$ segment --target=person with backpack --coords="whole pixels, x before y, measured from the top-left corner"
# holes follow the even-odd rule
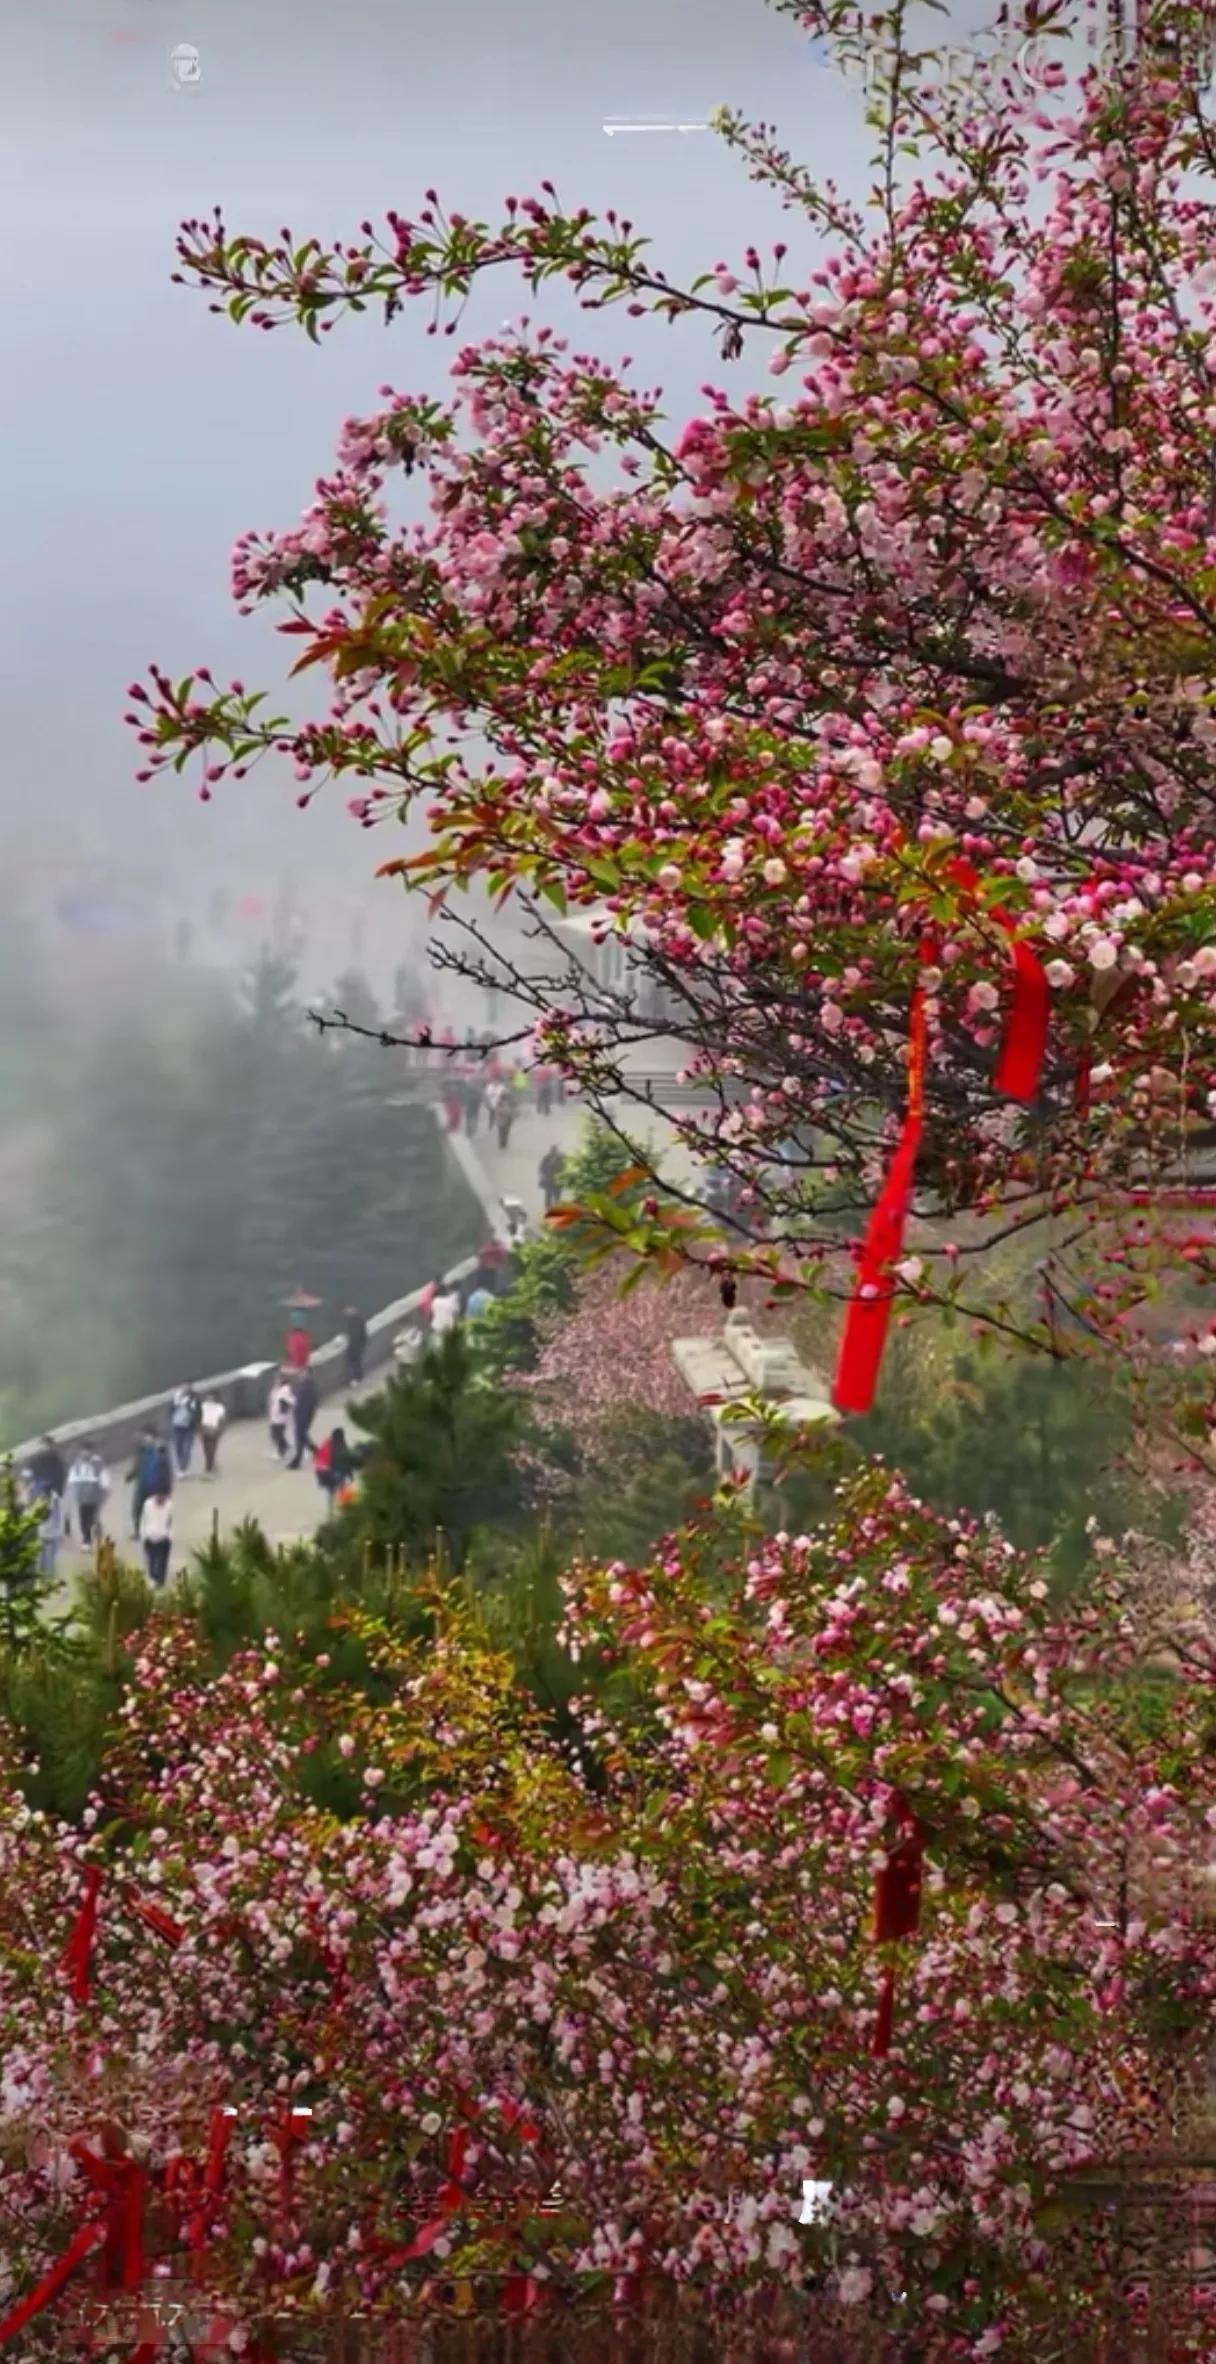
[[[173,1509],[171,1496],[167,1490],[159,1490],[148,1497],[141,1510],[138,1539],[143,1543],[148,1580],[156,1590],[162,1589],[167,1581],[173,1529]]]
[[[182,1385],[175,1391],[170,1412],[170,1423],[178,1474],[184,1478],[189,1472],[200,1421],[200,1400],[192,1385]]]
[[[62,1498],[65,1490],[67,1475],[63,1456],[53,1436],[49,1434],[43,1437],[39,1448],[28,1465],[34,1493]]]
[[[75,1517],[82,1547],[88,1550],[100,1533],[100,1520],[110,1483],[104,1460],[94,1444],[86,1442],[78,1450],[69,1467],[67,1499]]]
[[[204,1473],[207,1478],[215,1477],[218,1447],[226,1422],[227,1414],[224,1402],[212,1391],[203,1399],[200,1410],[200,1432],[204,1461]]]
[[[343,1429],[337,1426],[316,1449],[314,1457],[314,1468],[318,1483],[326,1497],[329,1510],[333,1509],[337,1496],[349,1486],[356,1464]]]
[[[128,1477],[133,1489],[131,1507],[133,1536],[139,1540],[141,1515],[145,1504],[162,1483],[166,1492],[170,1491],[172,1479],[167,1448],[153,1426],[143,1431]]]

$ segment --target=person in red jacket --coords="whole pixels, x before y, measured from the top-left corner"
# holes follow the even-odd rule
[[[304,1371],[310,1363],[313,1349],[311,1336],[308,1330],[297,1319],[288,1330],[285,1345],[285,1361],[288,1368],[294,1371]]]

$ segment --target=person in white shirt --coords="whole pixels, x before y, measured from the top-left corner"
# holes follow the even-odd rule
[[[200,1432],[204,1461],[204,1472],[207,1477],[214,1477],[216,1469],[216,1459],[220,1438],[226,1423],[226,1408],[222,1400],[213,1394],[209,1394],[203,1399],[200,1415]]]
[[[457,1326],[461,1318],[461,1300],[458,1292],[445,1281],[433,1300],[430,1317],[432,1342],[438,1344]]]
[[[167,1579],[173,1532],[173,1509],[171,1496],[164,1492],[151,1495],[144,1504],[140,1515],[139,1538],[143,1545],[148,1578],[155,1589],[163,1589]]]
[[[269,1401],[269,1428],[271,1444],[271,1458],[284,1464],[288,1458],[294,1431],[295,1411],[295,1395],[293,1383],[285,1370],[279,1370],[272,1383]]]

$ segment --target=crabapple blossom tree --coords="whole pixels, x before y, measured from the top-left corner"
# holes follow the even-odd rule
[[[1210,1651],[1179,1646],[1174,1683],[1145,1709],[1142,1666],[1161,1638],[1137,1623],[1117,1562],[1080,1608],[1054,1610],[1040,1574],[990,1533],[929,1515],[880,1469],[848,1485],[821,1533],[757,1539],[728,1583],[699,1529],[667,1541],[650,1566],[572,1569],[562,1638],[586,1678],[573,1744],[558,1743],[453,1594],[436,1593],[433,1637],[419,1645],[362,1624],[384,1681],[376,1698],[341,1693],[273,1638],[209,1681],[187,1620],[149,1626],[85,1828],[71,1831],[23,1805],[19,1764],[6,1761],[0,1815],[0,2179],[5,2223],[0,2328],[98,2209],[95,2166],[119,2263],[168,2274],[197,2317],[273,2356],[272,2319],[307,2334],[353,2311],[400,2324],[435,2311],[446,2288],[496,2273],[509,2310],[629,2307],[650,2287],[714,2308],[740,2336],[783,2294],[798,2328],[843,2357],[946,2338],[952,2354],[1046,2355],[1085,2338],[1110,2301],[1098,2248],[1053,2239],[1049,2212],[1077,2167],[1163,2141],[1202,2054],[1216,1976],[1216,1933],[1195,1866],[1214,1827]],[[361,1803],[341,1822],[306,1802],[308,1757],[329,1745],[349,1761]],[[60,2353],[84,2266],[25,2327],[20,2354]],[[629,1709],[596,1705],[595,1667],[626,1662],[633,1677]],[[799,2223],[805,2181],[833,2187],[827,2215]]]
[[[1162,1193],[1207,1171],[1216,1113],[1212,655],[1216,631],[1216,243],[1213,136],[1196,63],[1211,35],[1211,3],[1143,7],[1134,54],[1086,48],[1112,21],[1106,0],[1000,8],[1000,24],[1060,58],[1019,76],[1006,40],[953,82],[915,42],[908,1],[778,0],[784,14],[865,67],[876,171],[865,203],[815,180],[766,128],[720,113],[720,134],[792,217],[788,238],[674,286],[630,222],[563,205],[548,182],[490,226],[426,200],[339,245],[231,234],[220,215],[183,227],[178,275],[239,322],[329,335],[343,313],[376,309],[458,339],[462,299],[490,274],[568,281],[587,310],[703,328],[740,383],[706,386],[699,416],[672,421],[629,363],[570,348],[543,320],[453,352],[450,403],[384,388],[379,407],[343,426],[335,463],[299,527],[242,541],[233,574],[242,609],[273,601],[302,667],[330,676],[329,706],[299,728],[205,672],[131,687],[148,773],[195,764],[204,797],[269,751],[294,764],[302,802],[337,778],[366,826],[420,804],[433,832],[423,857],[383,864],[442,898],[473,884],[526,900],[540,930],[571,906],[630,936],[719,1111],[700,1144],[732,1162],[767,1215],[764,1243],[733,1235],[729,1255],[806,1287],[833,1269],[804,1179],[770,1160],[791,1133],[824,1141],[859,1214],[873,1203],[897,1141],[896,1216],[870,1257],[882,1283],[986,1317],[983,1248],[996,1230],[1043,1225],[1045,1290],[1022,1333],[1056,1353],[1065,1312],[1123,1352],[1125,1317],[1191,1235],[1161,1212]],[[603,1095],[649,1018],[519,979],[539,1041]],[[912,1185],[921,1213],[944,1215],[914,1282],[890,1274]],[[393,507],[400,477],[420,478],[430,518],[408,523]],[[1150,1192],[1151,1221],[1128,1224],[1133,1187]],[[728,1250],[689,1233],[682,1250],[721,1261]]]

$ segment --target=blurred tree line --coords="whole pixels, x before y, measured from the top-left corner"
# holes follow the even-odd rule
[[[47,1010],[27,1009],[21,1045],[9,1045],[7,1119],[25,1143],[25,1172],[11,1191],[0,1257],[0,1437],[15,1442],[42,1427],[279,1352],[284,1322],[280,1300],[298,1285],[323,1301],[314,1320],[318,1336],[332,1334],[347,1302],[370,1313],[476,1249],[486,1226],[477,1202],[447,1153],[429,1108],[390,1104],[398,1068],[377,1043],[311,1026],[290,966],[266,954],[239,987],[213,978],[150,984],[148,998],[52,1031]],[[332,1004],[362,1023],[385,1023],[363,978],[347,975],[334,984]]]

